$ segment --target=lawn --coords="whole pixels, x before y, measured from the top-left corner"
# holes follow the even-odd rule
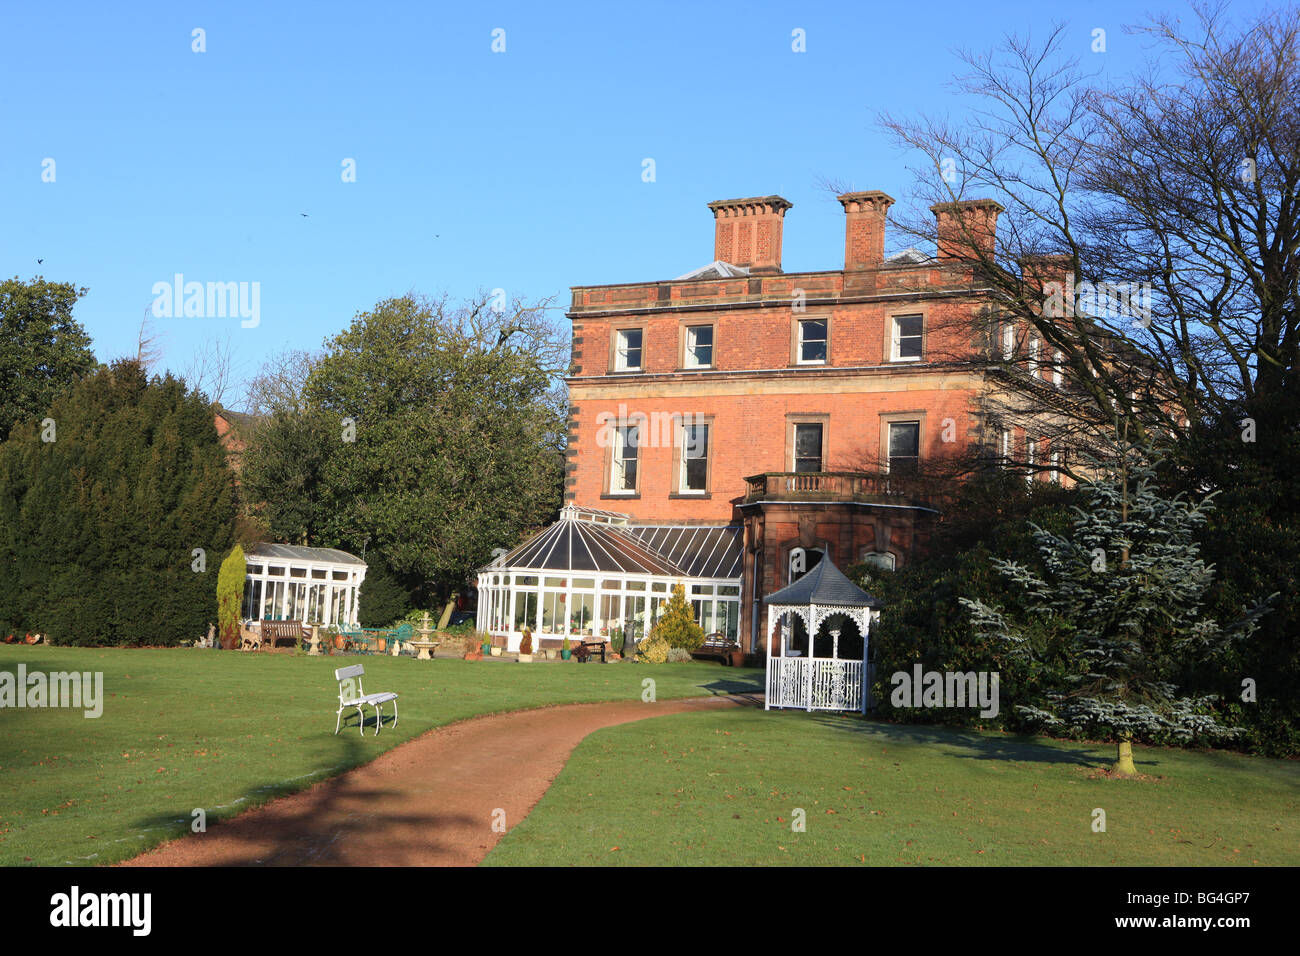
[[[428,662],[392,657],[318,658],[183,649],[165,650],[91,649],[0,645],[0,669],[14,672],[21,662],[31,671],[103,671],[105,701],[101,718],[87,720],[80,710],[0,708],[0,865],[104,864],[130,857],[164,840],[189,832],[193,809],[203,808],[210,823],[373,759],[378,754],[433,727],[475,715],[556,704],[641,698],[643,678],[652,673],[659,699],[761,689],[761,672],[725,669],[709,664],[661,665],[651,671],[639,665],[439,660]],[[355,662],[365,663],[367,691],[393,690],[401,694],[398,727],[361,739],[354,726],[333,737],[337,689],[332,669]]]
[[[1109,748],[998,734],[885,724],[853,717],[745,709],[669,716],[601,730],[584,740],[540,804],[493,849],[483,865],[1207,865],[1300,865],[1300,763],[1222,753],[1134,748],[1141,780],[1109,779],[1098,772],[1114,759]],[[1104,809],[1106,832],[1093,832],[1093,812]],[[792,832],[797,808],[804,810],[805,832]]]

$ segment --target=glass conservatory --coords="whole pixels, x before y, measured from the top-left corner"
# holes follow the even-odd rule
[[[299,620],[306,624],[335,625],[354,627],[358,626],[359,592],[367,567],[362,560],[341,550],[266,543],[256,543],[245,550],[247,569],[242,615],[245,623],[267,620]]]
[[[517,651],[524,627],[530,627],[537,647],[557,647],[565,638],[598,641],[620,636],[628,643],[644,639],[678,582],[684,586],[699,623],[707,633],[719,632],[735,640],[738,633],[741,592],[741,530],[735,526],[632,525],[622,514],[566,506],[559,521],[479,571],[477,628],[503,640],[507,649]]]

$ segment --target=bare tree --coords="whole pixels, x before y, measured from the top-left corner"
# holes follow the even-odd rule
[[[1299,11],[1265,13],[1230,36],[1223,8],[1199,7],[1194,34],[1165,19],[1136,31],[1152,38],[1179,68],[1177,81],[1159,80],[1154,73],[1105,90],[1062,54],[1064,27],[1056,27],[1041,45],[1013,36],[991,54],[960,54],[969,69],[954,85],[974,103],[964,121],[879,119],[886,132],[924,158],[914,172],[913,209],[892,218],[912,238],[933,243],[969,269],[969,279],[988,299],[968,351],[945,359],[988,366],[995,382],[980,410],[992,431],[1015,424],[1043,435],[1051,448],[1102,449],[1120,425],[1137,442],[1184,435],[1202,414],[1229,414],[1256,401],[1269,409],[1298,408],[1296,364],[1300,342],[1300,219],[1296,207],[1300,168]],[[921,207],[954,202],[945,236]],[[1024,468],[1049,468],[1020,448],[1008,458]],[[968,201],[993,198],[996,207]]]
[[[153,327],[150,318],[150,310],[146,309],[139,328],[137,338],[137,350],[134,359],[147,374],[162,356],[162,349],[159,343],[159,336]]]
[[[189,387],[203,393],[214,404],[223,406],[237,372],[232,343],[229,334],[223,339],[210,339],[196,349],[181,376]]]
[[[317,360],[317,356],[305,350],[287,349],[274,354],[264,361],[258,372],[246,385],[243,406],[243,411],[255,417],[265,417],[280,411],[291,413],[301,413],[306,407],[305,388],[307,380]]]

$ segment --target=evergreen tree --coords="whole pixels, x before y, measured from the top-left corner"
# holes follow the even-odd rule
[[[21,424],[0,447],[0,628],[47,633],[57,644],[172,644],[202,635],[216,615],[215,560],[234,544],[234,486],[208,403],[173,377],[148,379],[137,361],[121,360],[80,381],[46,410],[54,429]]]
[[[696,621],[692,606],[687,600],[684,584],[676,584],[673,588],[671,595],[664,607],[662,614],[652,627],[650,635],[651,640],[663,640],[669,648],[678,648],[691,652],[698,650],[706,638],[703,629]]]
[[[1172,678],[1180,669],[1213,656],[1253,632],[1267,605],[1262,602],[1226,626],[1202,612],[1215,571],[1201,559],[1194,533],[1206,523],[1213,495],[1196,502],[1181,497],[1163,498],[1154,482],[1150,450],[1136,451],[1120,443],[1117,472],[1083,485],[1084,507],[1075,506],[1071,533],[1067,537],[1031,525],[1039,554],[1038,568],[997,558],[992,562],[997,571],[1022,593],[1025,613],[1016,617],[976,599],[962,598],[978,631],[1007,643],[1015,654],[1063,677],[1036,702],[1019,706],[1022,714],[1049,727],[1069,727],[1105,736],[1117,745],[1116,773],[1134,774],[1130,742],[1135,739],[1191,740],[1196,737],[1233,736],[1237,731],[1222,725],[1211,711],[1214,695],[1183,695]]]
[[[219,571],[217,583],[218,623],[221,645],[225,649],[234,649],[239,643],[241,606],[244,594],[247,569],[245,557],[242,547],[237,544],[222,563]]]

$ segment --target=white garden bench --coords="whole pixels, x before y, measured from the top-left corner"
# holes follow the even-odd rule
[[[382,704],[393,700],[393,726],[395,726],[398,718],[396,701],[398,697],[398,693],[390,692],[374,694],[365,694],[361,680],[364,673],[364,667],[358,664],[334,670],[339,687],[339,704],[336,720],[336,736],[340,730],[342,715],[347,708],[356,708],[360,719],[359,733],[364,737],[364,706],[369,705],[376,711],[376,737],[382,724]]]

